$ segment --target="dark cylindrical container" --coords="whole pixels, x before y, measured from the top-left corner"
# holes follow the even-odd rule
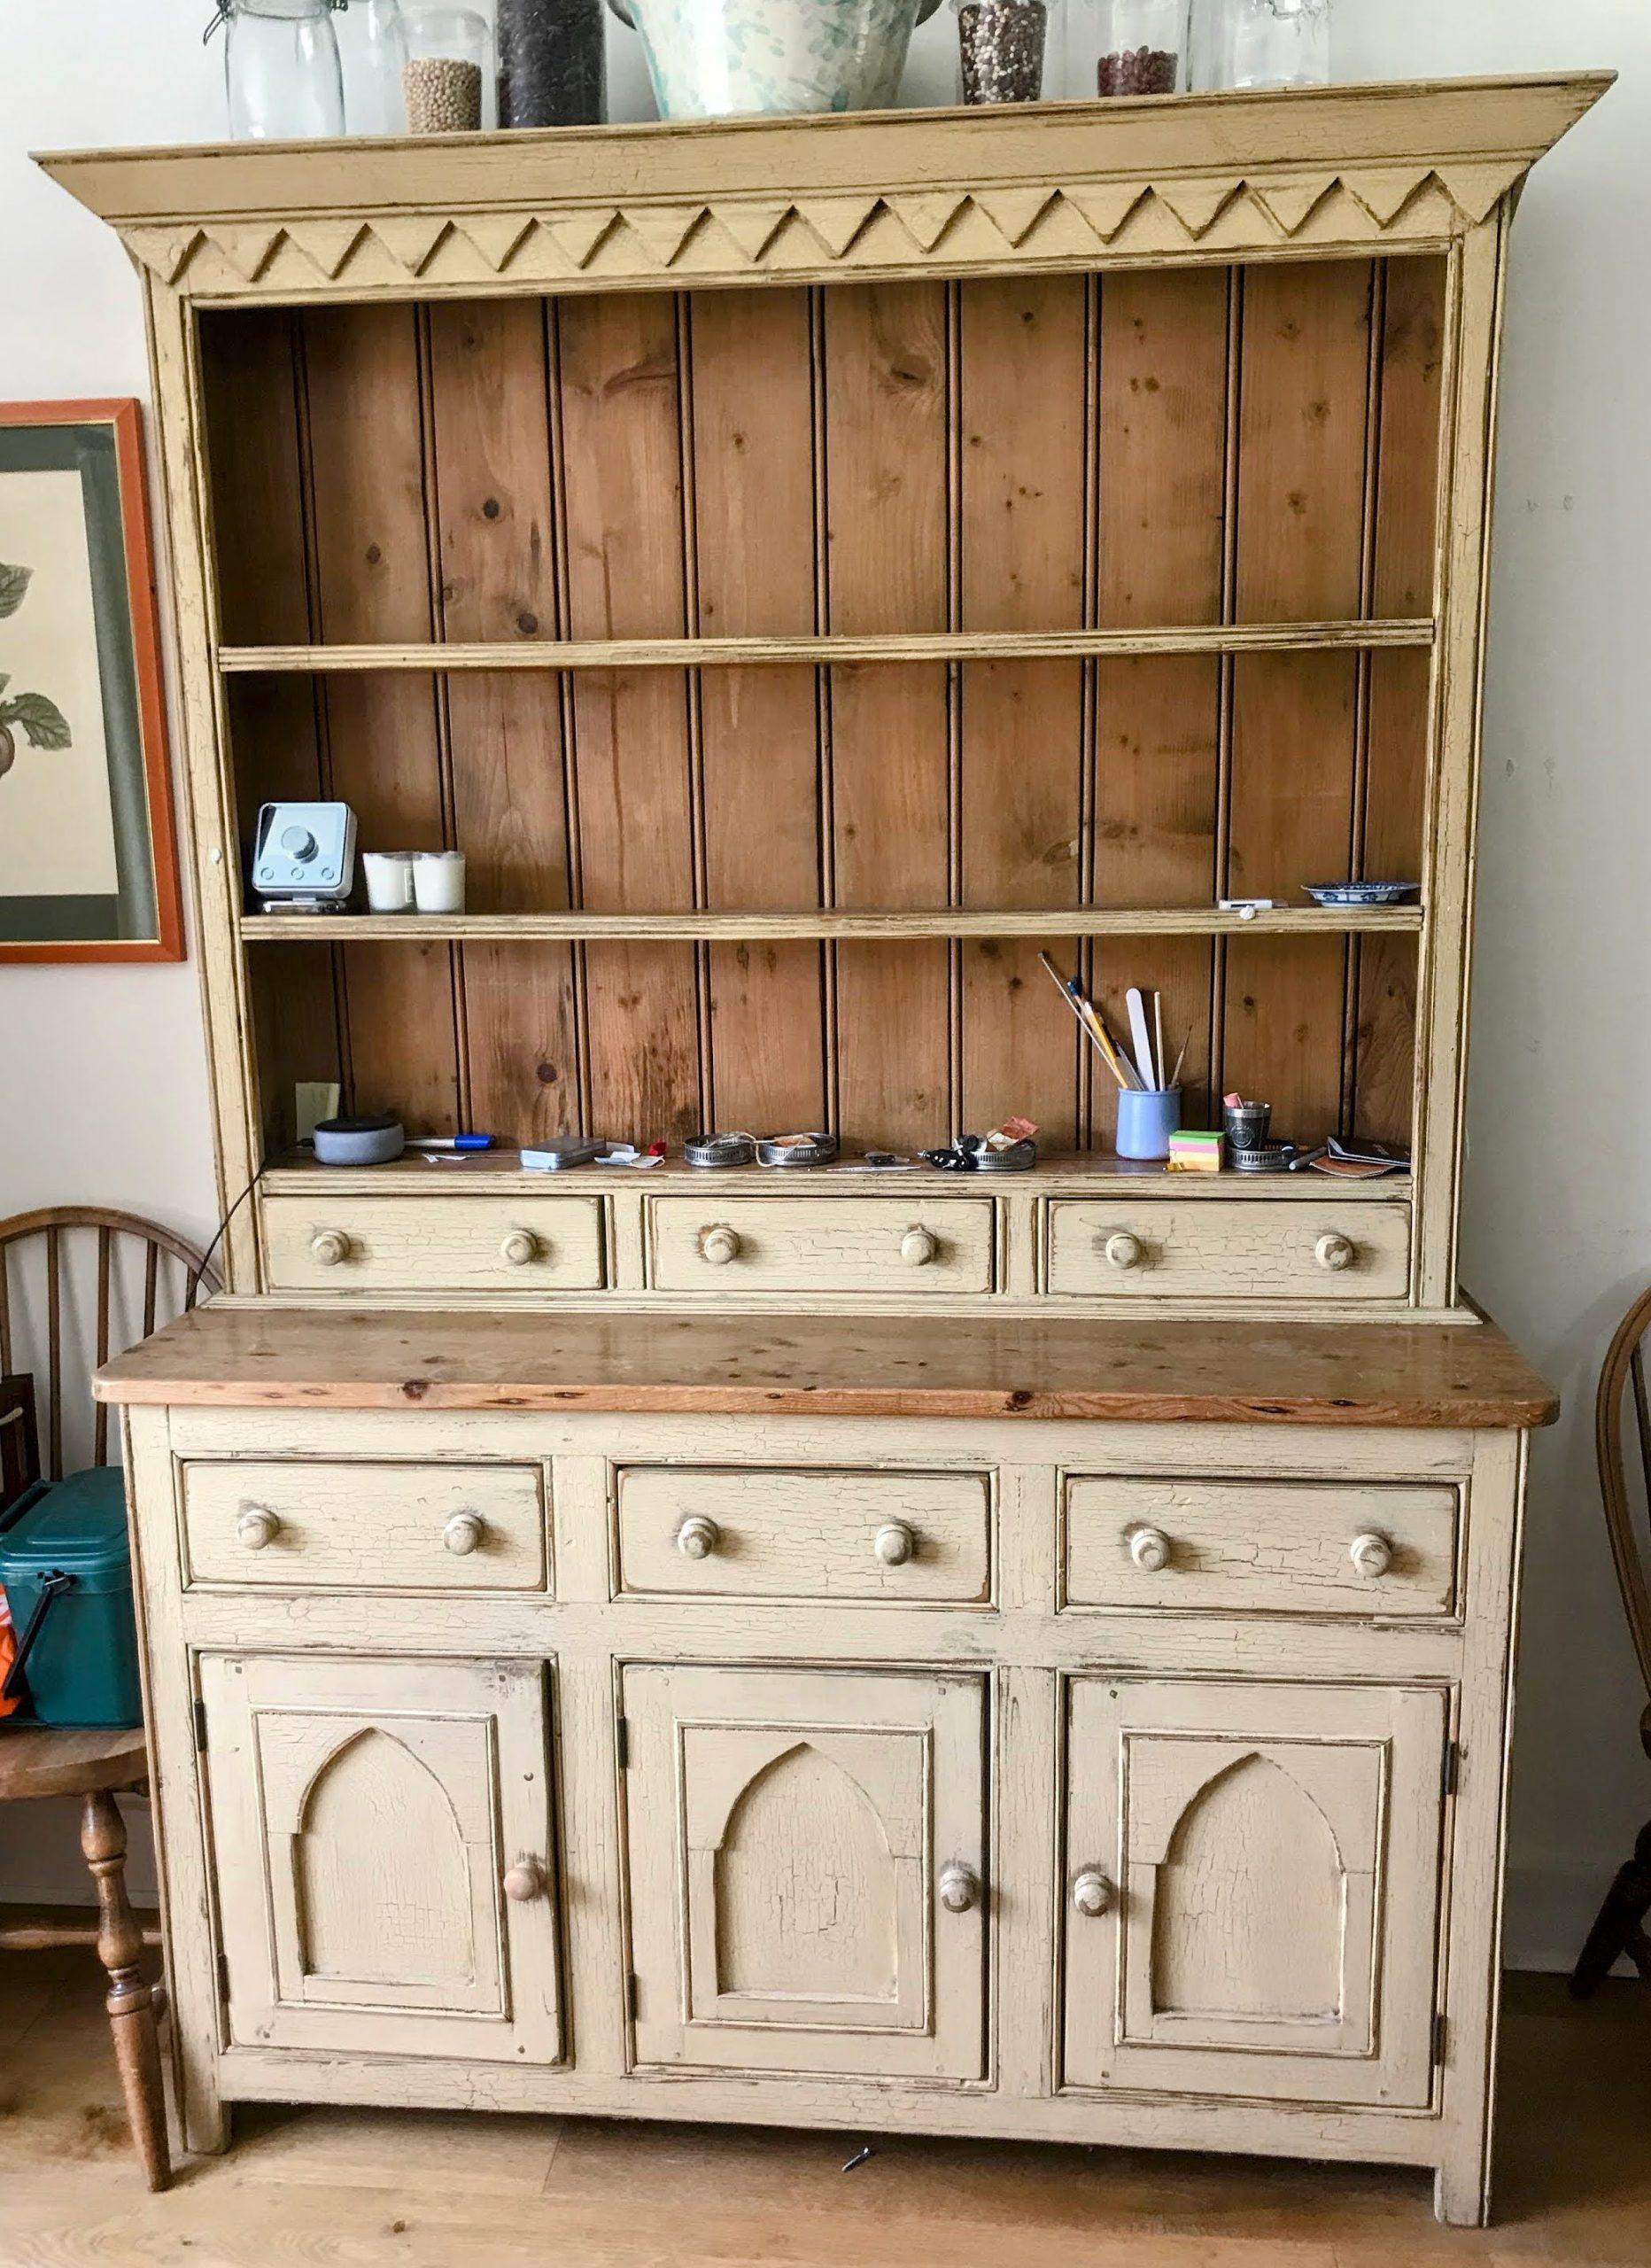
[[[602,0],[497,0],[498,119],[501,128],[601,124],[606,110],[605,47]]]

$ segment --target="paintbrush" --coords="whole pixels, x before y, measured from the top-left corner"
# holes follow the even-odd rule
[[[1120,1068],[1107,1041],[1104,1028],[1098,1032],[1092,1014],[1085,1015],[1086,1004],[1077,991],[1075,979],[1069,981],[1063,977],[1047,951],[1040,951],[1040,962],[1053,981],[1081,1028],[1121,1085],[1125,1084]]]
[[[1138,1090],[1143,1084],[1127,1052],[1114,1040],[1102,1011],[1096,1004],[1082,994],[1074,977],[1067,988],[1096,1039],[1121,1089]]]
[[[1190,1027],[1176,1060],[1173,1075],[1168,1084],[1172,1091],[1179,1088],[1182,1068],[1190,1048],[1195,1028]]]

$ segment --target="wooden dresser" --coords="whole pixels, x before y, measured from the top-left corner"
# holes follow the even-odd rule
[[[436,140],[77,155],[42,162],[120,231],[143,276],[155,356],[228,1271],[226,1297],[105,1373],[127,1413],[180,2054],[190,2139],[216,2146],[235,2099],[467,2103],[1203,2146],[1430,2166],[1445,2218],[1485,2216],[1510,1674],[1525,1441],[1550,1399],[1459,1292],[1456,1245],[1495,384],[1508,229],[1528,168],[1609,83],[1602,76]],[[1230,1087],[1270,1099],[1280,1132],[1404,1143],[1412,1168],[1389,1181],[1176,1177],[1113,1155],[1113,1094],[1038,954],[1048,951],[1114,1011],[1130,983],[1159,990],[1197,1126]],[[253,814],[275,797],[345,799],[369,849],[462,849],[469,910],[447,915],[260,912],[244,882]],[[328,1171],[295,1143],[300,1081],[436,1134],[477,1124],[508,1138],[484,1157]],[[1043,1162],[1023,1178],[858,1168],[1022,1113],[1039,1123]],[[844,1167],[697,1173],[682,1138],[734,1127],[840,1134]],[[571,1131],[672,1146],[663,1166],[530,1175],[510,1146]],[[1325,912],[1306,883],[1412,882],[1415,903]]]

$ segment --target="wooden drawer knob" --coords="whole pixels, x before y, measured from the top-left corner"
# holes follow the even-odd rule
[[[1151,1574],[1162,1572],[1168,1566],[1171,1556],[1171,1540],[1162,1530],[1152,1526],[1143,1526],[1136,1530],[1129,1540],[1130,1557],[1137,1568]]]
[[[317,1232],[311,1239],[309,1248],[312,1258],[319,1265],[328,1267],[338,1265],[348,1258],[351,1247],[350,1239],[344,1232],[332,1230],[324,1230]]]
[[[444,1544],[448,1552],[458,1557],[469,1556],[477,1550],[485,1534],[485,1524],[480,1516],[472,1511],[461,1511],[453,1515],[446,1524],[443,1533]]]
[[[707,1227],[701,1231],[699,1241],[701,1254],[707,1262],[714,1266],[727,1265],[738,1257],[741,1247],[741,1240],[737,1231],[725,1223]]]
[[[1099,1869],[1086,1869],[1075,1877],[1071,1887],[1071,1899],[1076,1913],[1089,1918],[1098,1918],[1110,1911],[1115,1901],[1113,1885]]]
[[[278,1516],[266,1507],[249,1504],[243,1506],[236,1526],[238,1541],[247,1550],[257,1551],[266,1549],[281,1532],[282,1524]]]
[[[873,1548],[877,1559],[887,1566],[895,1567],[906,1565],[914,1556],[917,1540],[914,1531],[906,1523],[895,1521],[880,1527],[874,1537]]]
[[[1109,1265],[1120,1270],[1131,1270],[1141,1265],[1144,1257],[1144,1249],[1140,1239],[1131,1232],[1120,1231],[1108,1236],[1105,1247],[1105,1256]]]
[[[539,1243],[538,1238],[528,1231],[516,1228],[506,1235],[500,1247],[501,1257],[511,1267],[522,1267],[531,1264],[539,1254]]]
[[[937,1257],[939,1251],[939,1240],[933,1231],[920,1225],[912,1225],[903,1236],[899,1248],[903,1263],[912,1267],[922,1267],[931,1264]]]
[[[1370,1531],[1356,1535],[1350,1547],[1350,1557],[1354,1567],[1360,1575],[1370,1580],[1378,1580],[1388,1573],[1392,1565],[1393,1550],[1391,1540],[1379,1532]]]
[[[721,1542],[721,1533],[716,1522],[703,1515],[693,1515],[685,1519],[678,1529],[675,1539],[677,1549],[684,1557],[695,1561],[703,1560],[717,1551]]]
[[[1319,1266],[1329,1272],[1340,1272],[1351,1267],[1356,1256],[1353,1243],[1344,1235],[1333,1231],[1319,1236],[1314,1247],[1314,1256]]]
[[[949,1913],[960,1914],[972,1910],[980,1901],[981,1885],[978,1874],[965,1863],[954,1860],[942,1869],[938,1886],[941,1903]]]
[[[523,1904],[533,1902],[544,1895],[547,1881],[545,1868],[537,1859],[529,1858],[516,1862],[504,1874],[502,1885],[506,1897],[515,1903]]]

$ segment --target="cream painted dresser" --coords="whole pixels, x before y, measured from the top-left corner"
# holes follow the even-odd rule
[[[448,139],[89,154],[42,161],[120,231],[143,276],[155,360],[229,1290],[105,1376],[127,1412],[179,2054],[190,2139],[214,2147],[237,2099],[468,2104],[1204,2146],[1430,2166],[1446,2218],[1486,2213],[1506,1749],[1525,1439],[1550,1400],[1459,1291],[1456,1247],[1495,385],[1508,228],[1528,169],[1605,89],[1601,76]],[[1405,1145],[1392,1179],[1180,1177],[1114,1156],[1112,1089],[1038,958],[1047,951],[1115,1013],[1131,983],[1159,992],[1196,1125],[1231,1087],[1270,1099],[1280,1131]],[[245,883],[260,803],[347,800],[368,848],[462,849],[470,891],[461,913],[267,911]],[[480,1125],[504,1138],[484,1157],[329,1173],[297,1142],[300,1084],[435,1134]],[[1022,1113],[1039,1123],[1043,1162],[1021,1179],[863,1167]],[[738,1126],[838,1133],[842,1167],[696,1174],[681,1138]],[[526,1173],[515,1146],[569,1130],[671,1146],[655,1169]],[[1322,908],[1308,883],[1406,882],[1408,903]]]

